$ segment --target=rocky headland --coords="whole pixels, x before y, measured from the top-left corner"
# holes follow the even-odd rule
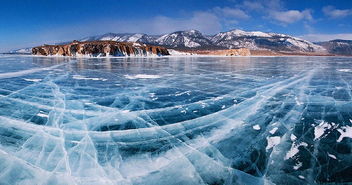
[[[84,42],[74,41],[68,44],[56,45],[45,45],[32,48],[32,55],[51,56],[87,56],[94,57],[117,56],[161,56],[170,55],[167,49],[163,47],[159,46],[154,46],[145,44],[128,42],[104,41],[86,41]]]

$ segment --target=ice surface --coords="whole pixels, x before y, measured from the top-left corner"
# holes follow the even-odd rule
[[[351,58],[326,57],[307,57],[199,58],[111,58],[99,59],[9,56],[0,56],[0,184],[131,184],[135,185],[226,184],[250,185],[255,184],[346,184],[352,182],[352,105],[351,96],[352,74],[347,70],[352,68]]]

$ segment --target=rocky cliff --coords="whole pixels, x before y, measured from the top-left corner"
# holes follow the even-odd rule
[[[32,55],[41,55],[48,56],[52,55],[65,56],[92,56],[96,57],[113,56],[159,56],[170,55],[167,49],[163,47],[144,44],[127,42],[105,41],[84,41],[86,42],[73,41],[72,43],[61,45],[45,45],[32,48]]]

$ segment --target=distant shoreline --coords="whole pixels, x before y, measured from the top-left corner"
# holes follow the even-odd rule
[[[208,57],[213,58],[246,58],[265,57],[344,57],[351,58],[352,56],[350,55],[317,55],[291,54],[283,55],[285,54],[279,55],[258,55],[240,56],[236,56],[216,55],[200,55],[196,54],[192,55],[176,55],[156,56],[101,56],[97,57],[93,56],[68,56],[50,55],[48,56],[40,55],[22,54],[6,53],[0,53],[0,55],[9,56],[31,57],[35,57],[42,58],[42,57],[49,58],[76,58],[81,59],[79,58],[86,59],[109,59],[109,58],[113,59],[115,58],[120,59],[129,58],[127,59],[140,58],[149,58],[153,59],[162,58],[204,58]]]

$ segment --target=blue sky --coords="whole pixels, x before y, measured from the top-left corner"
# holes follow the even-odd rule
[[[227,31],[233,29],[241,29],[251,31],[258,31],[284,33],[304,38],[313,41],[331,40],[335,38],[352,39],[352,0],[346,0],[218,0],[59,0],[18,0],[14,1],[8,0],[2,0],[0,8],[0,51],[6,51],[11,49],[39,45],[45,43],[51,43],[78,39],[83,37],[111,32],[117,33],[124,32],[160,34],[181,30],[196,29],[206,34],[214,34],[221,31]]]

